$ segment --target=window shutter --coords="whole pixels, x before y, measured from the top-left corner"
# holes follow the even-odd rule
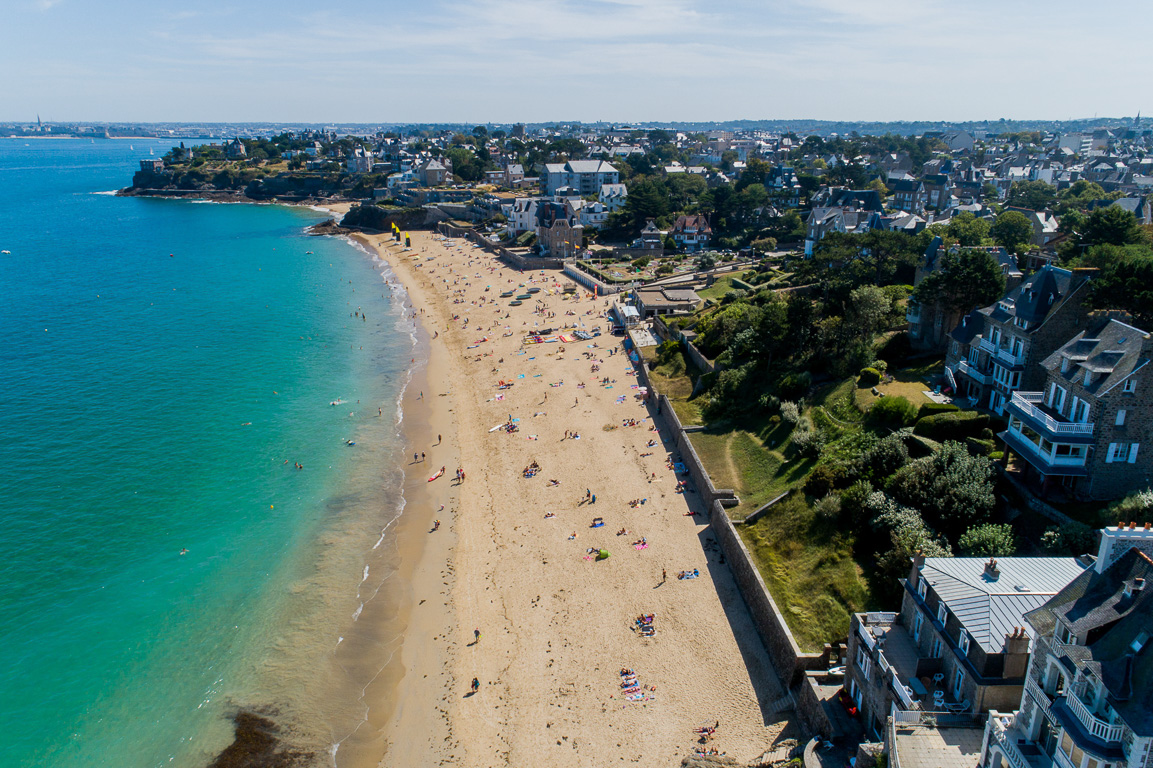
[[[1128,463],[1135,463],[1136,461],[1139,445],[1138,443],[1133,443],[1130,447],[1128,459]]]
[[[1115,423],[1116,426],[1123,426],[1125,422],[1126,415],[1126,411],[1124,409],[1120,409],[1117,413]]]
[[[1116,452],[1117,443],[1110,443],[1108,447],[1106,459],[1106,463],[1112,463]]]

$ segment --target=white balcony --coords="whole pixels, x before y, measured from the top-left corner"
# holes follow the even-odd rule
[[[1033,677],[1029,677],[1026,681],[1026,689],[1037,706],[1048,716],[1050,712],[1051,699],[1040,687]]]
[[[977,348],[995,357],[1005,364],[1011,367],[1025,364],[1027,355],[1023,352],[1020,354],[1013,354],[1009,349],[995,345],[988,338],[981,338]]]
[[[1012,395],[1012,403],[1022,411],[1040,422],[1051,433],[1057,435],[1069,435],[1092,436],[1095,424],[1091,423],[1076,423],[1057,420],[1041,409],[1038,404],[1044,403],[1044,393],[1016,391]]]
[[[1090,712],[1086,704],[1074,693],[1070,692],[1066,699],[1069,708],[1077,717],[1091,735],[1106,742],[1120,742],[1123,732],[1123,727],[1118,724],[1111,724],[1097,717]]]
[[[958,362],[958,371],[966,375],[973,380],[987,385],[992,379],[991,374],[981,372],[974,366],[964,359]]]

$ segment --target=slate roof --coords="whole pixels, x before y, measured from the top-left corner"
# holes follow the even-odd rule
[[[995,579],[985,572],[986,558],[926,558],[920,575],[986,653],[1000,654],[1004,651],[1004,638],[1016,628],[1025,625],[1025,614],[1041,606],[1075,578],[1083,573],[1084,566],[1072,557],[1007,557],[997,559],[999,576]]]
[[[1102,680],[1108,691],[1109,704],[1138,736],[1147,737],[1153,734],[1153,560],[1135,548],[1131,548],[1100,574],[1091,569],[1080,575],[1044,605],[1030,612],[1026,618],[1040,636],[1052,634],[1058,617],[1086,640],[1085,646],[1061,646],[1061,650],[1079,667],[1086,669]],[[1125,591],[1137,578],[1145,579],[1146,587],[1132,596],[1125,596]],[[1144,645],[1139,641],[1144,633]]]
[[[573,173],[613,173],[617,171],[615,167],[608,163],[602,160],[569,160],[562,168],[562,170],[567,170]]]
[[[1149,363],[1149,333],[1115,319],[1109,319],[1080,333],[1041,362],[1045,368],[1068,381],[1082,378],[1086,370],[1096,374],[1085,389],[1095,394],[1105,394],[1137,370]],[[1060,371],[1063,358],[1070,361],[1069,370],[1063,375]]]
[[[1086,277],[1047,264],[1011,291],[996,304],[990,306],[987,313],[995,320],[1003,321],[1018,317],[1030,324],[1029,332],[1037,325],[1041,323],[1077,289],[1087,281]],[[1009,309],[1005,309],[1002,304],[1008,305]]]

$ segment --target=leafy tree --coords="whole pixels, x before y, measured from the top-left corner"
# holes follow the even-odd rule
[[[919,509],[947,535],[958,536],[972,526],[986,522],[994,507],[993,478],[994,469],[989,458],[972,456],[961,443],[947,442],[935,453],[906,465],[890,479],[887,489],[899,502]]]
[[[998,216],[990,228],[990,233],[997,243],[1001,245],[1011,252],[1018,253],[1021,247],[1031,242],[1034,234],[1033,226],[1025,215],[1018,211],[1006,211]]]
[[[659,219],[669,215],[668,193],[664,185],[660,180],[649,177],[645,177],[631,184],[628,189],[628,195],[623,210],[627,218],[629,228],[633,234],[637,234],[645,225],[648,218]]]
[[[972,212],[963,212],[951,220],[946,230],[948,236],[963,247],[975,247],[983,245],[989,236],[990,225],[987,219],[976,217]]]
[[[964,312],[973,308],[991,304],[1003,295],[1006,283],[1004,275],[994,257],[985,251],[964,249],[957,252],[947,252],[942,256],[939,268],[925,277],[913,292],[913,298],[922,305],[939,305],[953,312]]]
[[[1057,201],[1057,188],[1043,181],[1023,181],[1021,182],[1013,182],[1005,202],[1007,206],[1026,208],[1030,210],[1039,211],[1051,208]]]
[[[1142,245],[1122,246],[1095,246],[1090,248],[1085,255],[1074,263],[1080,266],[1095,267],[1100,271],[1088,284],[1087,303],[1095,309],[1121,309],[1130,313],[1141,328],[1153,328],[1153,249]]]
[[[917,510],[900,504],[894,499],[879,491],[875,491],[865,500],[864,513],[871,515],[871,525],[875,532],[884,538],[886,548],[879,551],[872,581],[878,597],[893,597],[898,593],[898,580],[909,572],[911,558],[919,552],[928,557],[951,557],[952,553],[946,541],[935,535]]]
[[[959,539],[957,543],[960,550],[964,555],[974,557],[999,557],[1012,556],[1018,550],[1012,525],[986,523],[968,529]]]
[[[1133,213],[1118,206],[1108,206],[1095,209],[1086,217],[1080,239],[1081,245],[1107,245],[1122,246],[1147,242],[1147,236],[1138,223]]]
[[[696,261],[696,265],[698,269],[703,271],[713,269],[716,265],[716,260],[712,253],[704,253],[699,256]]]
[[[777,238],[769,237],[754,239],[750,244],[751,248],[757,253],[765,253],[775,251],[777,247]]]
[[[1051,555],[1062,556],[1076,556],[1087,553],[1094,553],[1097,549],[1098,532],[1083,523],[1073,522],[1060,526],[1051,526],[1042,534],[1041,545],[1044,550]]]
[[[888,317],[892,305],[889,298],[882,289],[874,285],[862,285],[851,292],[847,308],[846,319],[850,327],[865,344],[871,344],[876,334],[882,327]]]

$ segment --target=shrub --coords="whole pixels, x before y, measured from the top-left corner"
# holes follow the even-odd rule
[[[655,275],[670,275],[675,271],[673,265],[665,263],[655,269]]]
[[[1017,549],[1016,539],[1012,526],[1008,524],[997,524],[987,523],[969,528],[958,540],[958,547],[965,556],[980,557],[1001,557],[1013,555]]]
[[[989,458],[972,456],[963,445],[955,442],[947,442],[934,454],[907,464],[890,478],[887,489],[900,503],[922,510],[930,521],[948,535],[959,535],[972,526],[986,522],[994,507],[993,479],[994,469]]]
[[[838,518],[841,512],[842,505],[840,496],[834,493],[828,493],[813,504],[813,510],[817,517],[829,520]]]
[[[868,414],[869,419],[875,423],[889,426],[902,427],[912,423],[915,419],[916,409],[906,398],[899,396],[889,396],[880,399],[873,405]]]
[[[1041,545],[1044,550],[1051,555],[1076,556],[1082,554],[1095,552],[1097,548],[1097,531],[1081,523],[1074,522],[1060,526],[1051,526],[1042,534]]]
[[[790,424],[797,424],[800,418],[801,413],[798,403],[790,401],[785,401],[780,404],[780,413],[782,420]]]
[[[883,479],[888,477],[905,465],[909,459],[909,453],[904,441],[904,435],[900,433],[887,436],[878,442],[864,455],[862,471],[875,479]]]
[[[877,356],[894,366],[899,365],[908,359],[912,353],[912,345],[907,331],[903,331],[890,336],[877,351]]]
[[[1114,524],[1120,521],[1144,522],[1148,517],[1149,513],[1153,511],[1153,489],[1147,489],[1129,495],[1112,505],[1108,511],[1107,524]]]
[[[874,386],[880,382],[881,376],[881,372],[872,366],[861,369],[857,382],[858,386],[863,387],[870,387]]]
[[[989,456],[993,451],[995,444],[992,439],[987,439],[967,437],[964,442],[967,449],[975,456]]]
[[[782,398],[792,400],[798,400],[807,394],[812,382],[811,374],[806,371],[789,374],[783,377],[778,384],[778,393]]]
[[[973,411],[959,411],[931,415],[917,421],[913,433],[938,441],[953,440],[962,440],[967,437],[979,437],[982,430],[987,428],[989,424],[989,416]]]
[[[779,398],[774,395],[767,393],[763,393],[758,399],[759,406],[764,410],[770,412],[780,411],[781,405]],[[776,421],[780,421],[779,416]]]
[[[828,440],[823,430],[813,428],[807,420],[799,421],[792,435],[790,441],[799,456],[806,458],[817,458]]]
[[[867,500],[875,490],[867,480],[861,480],[854,483],[841,494],[841,509],[853,521],[860,522],[865,512],[865,504]]]
[[[941,413],[952,412],[956,412],[960,410],[958,406],[946,403],[939,403],[931,402],[922,404],[918,409],[917,416],[918,420]]]
[[[836,469],[826,464],[822,464],[811,473],[805,484],[804,489],[809,496],[816,498],[821,498],[827,496],[844,476],[844,471]]]
[[[651,260],[649,257],[641,257],[632,261],[631,264],[634,268],[643,269],[648,266]]]

